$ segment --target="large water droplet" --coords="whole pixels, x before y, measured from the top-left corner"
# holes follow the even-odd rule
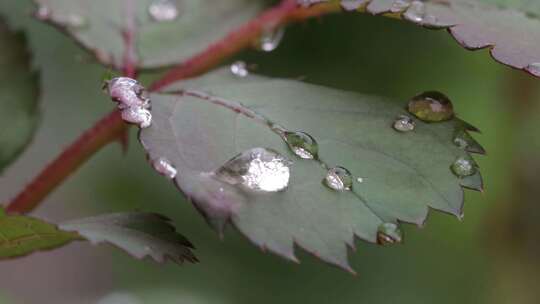
[[[285,32],[285,28],[283,27],[278,27],[278,28],[271,30],[264,31],[259,38],[257,45],[256,44],[257,49],[262,50],[260,51],[270,52],[276,49],[279,45],[283,37]]]
[[[235,156],[216,171],[216,177],[225,182],[234,185],[241,185],[251,190],[267,192],[275,192],[285,190],[289,183],[291,161],[273,149],[263,148],[253,148]]]
[[[166,158],[160,157],[152,162],[152,164],[155,170],[162,175],[165,176],[170,179],[174,179],[175,178],[177,174],[177,170]]]
[[[461,177],[471,176],[471,175],[475,174],[477,169],[476,166],[472,160],[468,158],[462,157],[460,157],[452,164],[451,169],[456,176]]]
[[[412,1],[409,7],[405,13],[404,12],[403,17],[407,20],[417,23],[422,23],[424,20],[426,12],[425,5],[422,1],[420,1],[414,0],[416,1]]]
[[[171,21],[175,20],[179,15],[179,11],[176,2],[172,0],[154,0],[148,8],[148,12],[154,21],[162,22]]]
[[[323,183],[331,189],[338,191],[344,191],[352,189],[353,182],[353,178],[351,173],[345,168],[338,166],[329,169]]]
[[[138,107],[149,108],[149,100],[144,87],[136,80],[131,78],[125,77],[117,77],[106,82],[104,87],[110,96],[113,101],[117,102],[120,109],[137,106]]]
[[[150,112],[146,109],[142,107],[128,107],[130,108],[123,109],[121,113],[122,119],[127,122],[131,123],[136,124],[141,128],[146,128],[150,126],[152,122],[152,116]]]
[[[240,78],[243,78],[248,76],[249,74],[249,72],[247,68],[247,64],[243,61],[236,61],[230,66],[230,70],[232,74]]]
[[[393,126],[393,127],[396,131],[403,132],[409,132],[414,130],[416,125],[415,121],[410,117],[406,115],[399,115],[395,120]]]
[[[285,140],[288,145],[293,152],[298,156],[303,159],[318,159],[318,144],[314,138],[308,134],[304,132],[288,132],[288,131],[284,133]]]
[[[402,231],[399,226],[395,223],[388,222],[382,224],[378,227],[377,238],[378,243],[382,245],[386,245],[398,243],[402,242],[403,235]]]
[[[408,105],[408,111],[420,119],[427,122],[438,122],[448,120],[453,118],[454,114],[452,102],[450,100],[446,95],[436,91],[430,91],[419,94],[411,99]]]
[[[536,76],[540,77],[540,62],[536,62],[538,63],[533,63],[529,64],[526,68],[527,71]]]

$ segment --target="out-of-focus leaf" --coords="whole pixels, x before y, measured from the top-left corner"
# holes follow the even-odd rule
[[[136,258],[141,259],[148,256],[159,262],[163,262],[169,259],[177,263],[181,263],[185,260],[192,262],[197,262],[196,258],[193,254],[191,250],[193,246],[186,238],[176,232],[175,227],[171,224],[169,219],[157,214],[149,213],[132,212],[128,213],[107,214],[88,218],[73,220],[59,224],[59,228],[68,231],[72,231],[76,232],[94,244],[106,242],[118,247],[124,250]]]
[[[377,15],[383,14],[395,16],[423,26],[429,28],[447,28],[452,35],[463,47],[473,50],[489,48],[493,58],[502,63],[518,69],[522,69],[540,78],[540,24],[540,1],[518,0],[426,0],[422,1],[414,0],[380,0],[364,1],[360,0],[363,4],[359,6],[358,10]]]
[[[480,174],[462,180],[451,173],[450,166],[459,157],[469,157],[468,152],[454,145],[454,135],[471,127],[457,118],[441,123],[425,123],[416,119],[416,130],[406,133],[400,133],[391,128],[397,115],[407,115],[404,100],[401,106],[379,97],[361,95],[288,80],[275,80],[252,76],[238,80],[226,71],[219,71],[201,78],[166,88],[175,94],[155,94],[151,96],[153,121],[149,128],[141,130],[140,138],[152,161],[164,157],[178,170],[175,183],[205,216],[210,224],[220,231],[230,221],[257,246],[295,261],[294,243],[323,260],[349,270],[347,258],[347,246],[354,247],[355,236],[371,242],[376,242],[379,228],[383,223],[411,222],[421,225],[425,221],[429,207],[458,216],[462,215],[463,199],[462,183],[482,189]],[[213,173],[234,156],[254,147],[271,148],[292,161],[289,185],[283,192],[261,193],[232,185],[217,178]],[[279,134],[271,127],[276,125],[282,126],[287,130],[307,132],[317,140],[321,162],[299,158],[292,152]],[[336,192],[321,184],[327,173],[325,166],[343,166],[353,173],[353,191]]]
[[[36,251],[52,249],[66,244],[74,240],[81,239],[76,233],[68,232],[59,230],[55,225],[32,217],[14,215],[10,216],[6,215],[1,207],[0,209],[0,259],[11,258],[26,255]]]
[[[207,47],[213,42],[252,17],[261,9],[261,1],[245,0],[200,0],[196,1],[174,0],[35,0],[39,7],[36,13],[37,18],[48,21],[61,28],[86,48],[92,51],[102,63],[111,64],[117,67],[121,67],[125,50],[123,32],[128,27],[129,19],[134,21],[134,34],[136,54],[136,63],[138,67],[153,68],[179,63]],[[177,8],[177,18],[171,18],[175,12],[168,12],[162,10],[161,14],[173,20],[167,21],[157,21],[152,18],[150,12],[151,5],[160,3],[171,4]]]
[[[37,125],[39,118],[39,112],[37,108],[38,94],[38,79],[37,74],[32,70],[30,62],[30,55],[28,52],[24,35],[21,33],[14,33],[9,30],[2,20],[0,20],[0,107],[2,110],[0,112],[0,172],[19,155],[31,139]]]

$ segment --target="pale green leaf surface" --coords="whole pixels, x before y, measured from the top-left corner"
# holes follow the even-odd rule
[[[49,12],[44,19],[60,27],[87,49],[91,50],[102,63],[121,67],[125,48],[122,33],[127,27],[127,21],[131,10],[135,26],[135,33],[136,65],[143,68],[155,68],[179,63],[208,47],[212,43],[227,34],[229,31],[255,16],[262,6],[260,1],[244,0],[172,0],[178,7],[178,18],[172,21],[156,22],[151,18],[148,9],[153,0],[36,0],[44,12]],[[74,19],[82,25],[76,27],[69,21]]]
[[[457,118],[447,122],[430,124],[418,121],[416,131],[404,134],[397,132],[391,128],[395,116],[407,113],[403,108],[406,102],[394,103],[383,98],[340,91],[290,80],[280,80],[251,76],[246,79],[237,80],[226,71],[219,71],[202,78],[167,88],[176,92],[182,85],[190,90],[190,94],[152,94],[152,126],[141,131],[140,138],[151,159],[166,158],[179,170],[175,182],[214,227],[220,230],[230,221],[253,242],[262,248],[296,261],[294,243],[324,260],[349,270],[347,259],[347,245],[354,246],[355,236],[371,242],[376,242],[378,226],[382,223],[401,221],[424,224],[429,207],[458,216],[462,215],[463,197],[462,183],[480,191],[482,180],[458,179],[449,168],[456,158],[469,154],[452,144],[454,133],[469,127]],[[255,147],[273,148],[293,161],[289,186],[285,191],[263,194],[244,190],[220,181],[208,175],[237,154]],[[317,161],[300,159],[293,154],[281,138],[268,127],[268,123],[276,123],[290,130],[299,130],[309,133],[318,141],[320,158],[329,166],[340,165],[350,170],[355,178],[352,192],[334,192],[321,184],[327,171]],[[220,98],[226,105],[195,96],[205,93]],[[251,114],[263,116],[263,120],[250,118]],[[364,182],[355,181],[360,176]]]

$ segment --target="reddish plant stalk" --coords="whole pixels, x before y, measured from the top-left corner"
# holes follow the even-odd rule
[[[246,23],[206,49],[180,65],[172,69],[163,77],[155,82],[148,88],[152,91],[156,91],[174,82],[198,75],[212,68],[231,56],[252,45],[263,31],[288,23],[339,11],[339,4],[333,3],[323,3],[308,8],[298,7],[295,0],[284,0],[278,6],[269,9],[254,19]],[[125,139],[128,125],[123,122],[119,111],[114,110],[81,135],[51,163],[9,203],[6,209],[7,213],[28,213],[38,206],[42,200],[82,165],[88,159],[106,145],[112,142]],[[126,48],[124,55],[123,74],[128,77],[135,78],[137,73],[136,68],[136,58],[134,42],[135,28],[129,20],[123,35]]]

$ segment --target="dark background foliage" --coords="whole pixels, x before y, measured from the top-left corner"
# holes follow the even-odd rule
[[[94,248],[87,244],[72,244],[66,248],[0,264],[0,303],[97,303],[170,303],[412,303],[533,303],[540,298],[535,282],[539,281],[537,256],[539,252],[537,216],[540,212],[537,202],[540,135],[539,81],[521,72],[511,70],[492,61],[486,51],[469,52],[462,49],[443,31],[429,31],[395,20],[358,14],[325,17],[289,27],[282,45],[271,55],[248,51],[237,57],[257,66],[258,73],[274,76],[298,78],[332,87],[392,97],[403,100],[421,91],[435,89],[447,93],[453,100],[457,113],[480,128],[484,134],[476,136],[488,151],[488,156],[477,158],[486,182],[485,194],[467,191],[464,223],[450,216],[432,213],[425,229],[407,226],[405,244],[386,248],[363,243],[351,257],[352,266],[360,272],[357,277],[323,264],[304,254],[299,254],[303,264],[296,265],[259,251],[230,228],[222,243],[192,207],[144,161],[144,153],[133,136],[128,154],[123,156],[118,146],[112,146],[99,153],[62,187],[53,193],[36,214],[47,219],[60,220],[97,213],[135,209],[165,213],[176,222],[179,229],[197,245],[200,265],[163,266],[148,262],[140,262],[107,247]],[[0,12],[13,25],[27,30],[37,66],[41,69],[43,122],[32,145],[0,180],[0,199],[6,200],[63,147],[113,106],[100,91],[101,77],[106,70],[93,62],[91,57],[60,33],[31,19],[29,1],[7,1],[0,3]],[[147,80],[156,76],[148,73],[142,79]]]

